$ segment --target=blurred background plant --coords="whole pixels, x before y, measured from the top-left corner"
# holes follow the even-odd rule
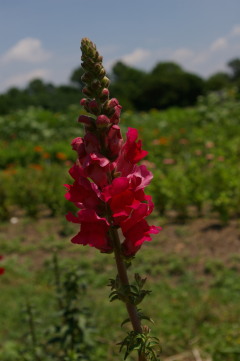
[[[29,299],[27,300],[23,311],[25,327],[23,327],[28,329],[22,337],[22,346],[19,352],[19,360],[23,360],[30,361],[34,360],[38,361],[42,360],[47,361],[73,361],[92,360],[91,355],[96,344],[94,340],[94,333],[96,333],[96,325],[94,325],[91,311],[86,301],[86,283],[84,280],[84,273],[79,269],[71,267],[71,269],[63,270],[59,264],[57,253],[55,252],[52,260],[47,267],[51,272],[52,278],[51,282],[54,287],[52,296],[55,306],[47,323],[42,321],[41,310],[37,309]]]
[[[217,214],[223,223],[227,223],[229,219],[239,215],[240,195],[240,186],[238,181],[240,174],[239,156],[240,152],[240,104],[236,90],[230,89],[217,94],[212,93],[205,97],[201,97],[195,107],[182,109],[178,108],[172,108],[162,111],[153,109],[149,112],[140,113],[125,111],[122,118],[122,125],[124,132],[128,126],[138,128],[145,147],[149,152],[146,162],[154,175],[153,183],[149,188],[161,216],[167,216],[170,211],[175,211],[178,219],[185,220],[191,217],[212,213]],[[1,196],[0,213],[1,220],[6,220],[16,215],[20,211],[29,216],[37,217],[45,212],[52,216],[66,213],[71,206],[63,199],[64,189],[63,184],[68,182],[67,170],[74,161],[74,152],[70,149],[69,144],[73,136],[81,135],[82,130],[73,123],[69,127],[69,118],[77,118],[77,110],[72,108],[69,115],[57,114],[36,108],[32,108],[25,111],[20,111],[2,117],[0,124],[1,129],[0,140],[0,192]]]

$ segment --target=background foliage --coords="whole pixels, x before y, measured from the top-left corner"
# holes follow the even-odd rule
[[[122,128],[124,133],[128,127],[136,127],[139,131],[139,135],[143,140],[144,148],[149,150],[148,157],[144,161],[154,174],[154,178],[149,188],[156,205],[156,209],[162,217],[171,211],[175,211],[177,219],[186,220],[187,218],[213,212],[217,213],[221,221],[225,224],[232,217],[239,216],[240,198],[240,184],[238,180],[240,176],[239,156],[240,152],[240,105],[237,92],[232,88],[220,94],[215,93],[199,98],[197,106],[183,109],[173,108],[163,111],[152,110],[148,112],[136,113],[129,111],[124,112],[122,118]],[[0,217],[6,219],[15,215],[16,211],[23,210],[27,215],[36,216],[45,210],[50,211],[51,215],[64,214],[70,206],[63,198],[64,190],[63,184],[69,181],[67,170],[75,160],[75,155],[70,146],[71,139],[82,134],[82,128],[71,119],[77,119],[79,109],[71,107],[67,113],[55,113],[39,108],[29,108],[25,111],[22,110],[0,117],[0,126],[1,130],[0,139],[1,146],[0,151],[0,190],[1,194]]]

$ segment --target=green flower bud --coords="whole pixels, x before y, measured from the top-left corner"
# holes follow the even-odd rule
[[[110,84],[110,80],[105,76],[104,77],[101,81],[101,83],[104,88],[108,88]]]
[[[91,83],[91,89],[95,90],[99,90],[97,89],[101,88],[101,84],[99,80],[98,79],[94,79]]]
[[[92,78],[92,74],[89,72],[85,72],[81,78],[81,79],[84,83],[88,83],[91,82]]]
[[[99,73],[99,79],[103,79],[105,77],[106,73],[105,69],[103,67]]]
[[[97,75],[99,75],[102,69],[103,68],[101,63],[95,63],[94,66],[94,70]]]

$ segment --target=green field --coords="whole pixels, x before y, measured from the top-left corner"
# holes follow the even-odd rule
[[[202,98],[196,107],[187,109],[174,108],[161,112],[154,109],[147,113],[123,112],[121,123],[123,135],[129,126],[137,128],[144,148],[150,152],[144,162],[155,176],[148,190],[156,205],[151,221],[163,227],[162,232],[152,242],[141,249],[132,265],[132,273],[137,272],[148,277],[147,285],[153,293],[145,299],[142,308],[156,321],[151,332],[159,338],[162,346],[162,358],[198,349],[204,360],[210,355],[213,361],[240,361],[240,326],[239,322],[240,306],[239,300],[240,290],[239,276],[240,270],[239,242],[240,236],[239,216],[240,212],[240,103],[234,90]],[[50,340],[50,328],[62,318],[56,310],[59,300],[56,294],[56,276],[52,259],[55,249],[58,254],[59,269],[62,283],[67,271],[78,267],[80,288],[78,306],[87,312],[81,315],[80,322],[84,337],[82,343],[88,360],[113,360],[119,358],[117,342],[121,340],[124,332],[119,325],[126,316],[124,305],[117,302],[110,303],[108,297],[110,290],[107,285],[115,275],[113,255],[100,254],[97,250],[70,244],[70,238],[76,231],[76,227],[66,222],[63,215],[73,207],[64,198],[65,191],[63,185],[69,181],[68,171],[76,156],[70,145],[72,138],[82,135],[82,127],[76,122],[80,109],[72,106],[67,114],[53,113],[45,110],[34,108],[0,117],[0,251],[4,258],[1,263],[7,271],[0,278],[1,295],[0,322],[0,361],[44,360],[62,360],[60,343],[55,345],[57,358],[45,354],[46,340]],[[34,351],[29,328],[29,315],[26,311],[26,302],[34,307],[34,319],[36,338]]]

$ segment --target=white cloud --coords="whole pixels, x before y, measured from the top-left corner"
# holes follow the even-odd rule
[[[215,51],[221,50],[227,47],[228,43],[226,37],[221,37],[214,41],[210,47],[210,50],[214,52]]]
[[[231,32],[230,36],[240,36],[240,25],[236,25],[236,27],[235,25]]]
[[[236,42],[232,34],[236,35],[240,34],[240,25],[236,25],[230,32],[210,43],[204,48],[198,50],[185,47],[174,49],[167,48],[157,49],[151,51],[146,49],[140,48],[134,50],[130,53],[119,57],[118,59],[130,65],[140,65],[144,68],[150,70],[156,63],[164,61],[174,61],[180,64],[184,69],[201,74],[203,76],[208,76],[215,72],[223,70],[226,71],[226,64],[232,57],[236,57],[240,47]],[[107,64],[108,68],[110,69],[116,61],[112,59]]]
[[[192,62],[194,65],[198,65],[206,63],[209,58],[210,54],[209,51],[204,51],[206,50],[202,51],[201,51],[195,54],[194,59],[193,57]]]
[[[15,75],[5,80],[4,85],[6,88],[13,86],[23,86],[33,79],[39,78],[43,79],[47,79],[49,77],[50,73],[47,69],[35,69],[35,70],[25,73]]]
[[[184,61],[184,60],[192,58],[194,54],[192,50],[185,48],[181,48],[176,50],[175,50],[172,55],[173,59],[176,61]]]
[[[206,47],[198,50],[199,51],[193,51],[187,48],[182,48],[170,51],[168,52],[169,58],[174,60],[174,61],[178,62],[187,70],[199,73],[203,76],[208,76],[218,71],[227,71],[227,63],[231,58],[238,57],[239,52],[240,48],[239,42],[235,38],[240,35],[240,25],[236,25],[229,33],[224,36],[218,38]]]
[[[126,63],[130,65],[135,65],[142,62],[148,58],[151,54],[149,50],[138,48],[140,49],[135,49],[132,53],[124,55],[121,59],[124,63]]]
[[[3,63],[8,63],[14,61],[20,61],[33,63],[42,62],[50,58],[51,57],[51,53],[45,50],[42,46],[42,44],[40,40],[35,38],[32,38],[28,37],[30,38],[25,38],[21,40],[18,42],[5,53],[0,58]]]

